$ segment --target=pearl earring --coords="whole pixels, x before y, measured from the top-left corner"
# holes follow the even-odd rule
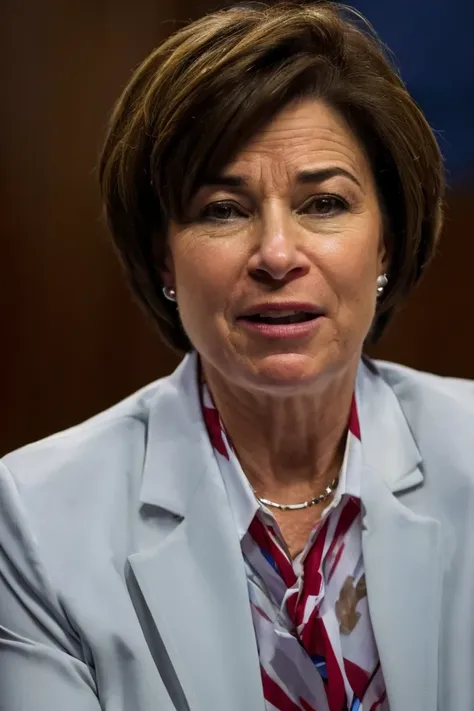
[[[176,302],[176,291],[173,287],[164,286],[162,290],[164,295],[167,300],[174,302]]]
[[[388,279],[386,273],[379,275],[377,279],[377,294],[380,298],[385,288],[388,283]]]

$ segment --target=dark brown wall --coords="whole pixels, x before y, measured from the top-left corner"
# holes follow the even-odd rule
[[[170,371],[177,359],[160,344],[148,323],[131,300],[101,221],[95,170],[97,152],[110,106],[136,63],[174,27],[168,18],[183,19],[200,14],[198,3],[142,0],[4,0],[0,9],[1,85],[0,116],[0,239],[1,250],[0,291],[0,453],[82,420],[142,385]],[[472,320],[474,293],[472,287],[474,192],[451,197],[449,226],[433,269],[376,354],[435,372],[474,377],[474,342]]]
[[[446,225],[436,257],[424,278],[392,325],[379,346],[373,350],[373,355],[444,375],[474,378],[474,283],[472,267],[474,260],[474,187],[463,186],[449,193],[446,210]]]

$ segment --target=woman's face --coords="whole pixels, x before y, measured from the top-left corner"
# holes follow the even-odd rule
[[[219,175],[211,176],[195,195],[191,205],[191,224],[170,224],[167,266],[162,275],[165,284],[176,288],[179,313],[186,332],[207,368],[216,369],[222,376],[236,385],[263,391],[304,391],[317,380],[356,368],[363,343],[373,320],[376,303],[376,278],[385,270],[381,215],[373,176],[362,146],[340,114],[321,101],[312,99],[289,105],[247,145]]]

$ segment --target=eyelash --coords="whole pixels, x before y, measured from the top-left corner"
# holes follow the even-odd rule
[[[337,215],[348,210],[349,206],[348,201],[338,195],[330,194],[324,194],[313,197],[305,203],[301,209],[306,209],[313,204],[319,202],[324,201],[333,205],[331,212],[321,213],[312,213],[324,218],[328,218],[332,216]],[[215,217],[217,216],[208,213],[214,208],[231,208],[237,213],[237,217],[246,217],[249,215],[237,204],[228,200],[221,200],[208,205],[199,213],[199,221],[224,222],[230,221],[234,218]]]
[[[349,204],[347,200],[343,198],[339,195],[333,194],[324,194],[315,196],[305,203],[304,208],[319,201],[325,201],[331,203],[337,207],[330,213],[321,213],[320,216],[323,217],[328,217],[345,212],[349,210]]]

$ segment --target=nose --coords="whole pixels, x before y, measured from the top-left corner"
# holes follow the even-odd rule
[[[267,219],[263,219],[257,248],[253,253],[249,261],[249,273],[255,279],[260,281],[281,282],[285,283],[305,275],[310,269],[309,259],[301,248],[297,226],[292,223],[292,218],[281,215],[277,216],[274,215]]]

